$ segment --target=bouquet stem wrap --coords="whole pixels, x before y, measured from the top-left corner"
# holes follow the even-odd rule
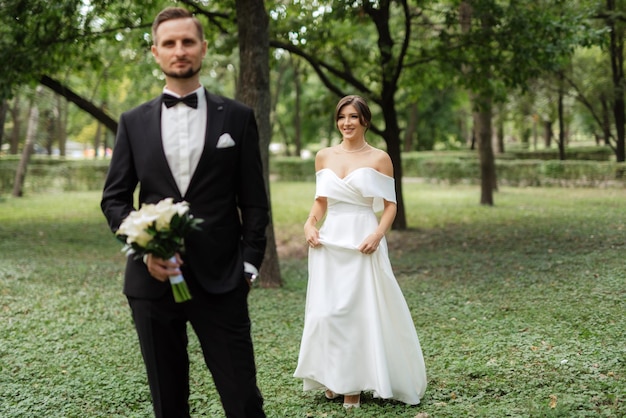
[[[182,274],[179,274],[174,276],[170,276],[169,279],[171,285],[174,298],[175,302],[179,303],[187,301],[193,298],[192,297],[187,285]],[[169,261],[176,262],[176,258],[172,257]]]

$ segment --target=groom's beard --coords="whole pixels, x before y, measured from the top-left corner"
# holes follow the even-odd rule
[[[169,77],[173,78],[182,79],[186,79],[194,77],[201,70],[202,66],[201,65],[197,67],[199,68],[194,69],[193,67],[188,70],[187,71],[178,73],[174,72],[169,72],[163,71],[164,74]]]

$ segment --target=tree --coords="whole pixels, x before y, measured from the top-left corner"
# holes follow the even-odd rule
[[[39,0],[7,0],[1,4],[0,21],[1,46],[12,46],[3,50],[14,54],[16,45],[23,46],[12,59],[22,60],[24,64],[16,71],[0,81],[0,99],[10,97],[14,88],[18,85],[38,81],[77,105],[100,121],[114,133],[117,129],[117,121],[92,102],[50,76],[64,67],[64,63],[83,53],[101,64],[103,57],[96,56],[97,48],[91,49],[94,39],[109,39],[115,44],[115,37],[123,38],[124,29],[149,28],[154,11],[161,8],[164,2],[143,2],[139,4],[102,0],[92,0],[87,7],[81,0],[66,0],[53,3]],[[257,117],[264,163],[266,184],[269,191],[269,171],[268,150],[271,129],[269,123],[269,65],[268,20],[263,1],[236,1],[239,23],[239,38],[240,60],[242,65],[236,97],[254,108]],[[271,223],[268,229],[269,242],[263,282],[266,285],[277,286],[281,283],[273,227]],[[228,33],[224,21],[231,25],[234,20],[232,13],[214,12],[201,8],[201,3],[181,1],[203,15],[223,33]],[[42,50],[46,50],[48,59],[40,59]]]
[[[155,8],[160,8],[165,1],[126,2],[111,0],[92,0],[87,4],[82,0],[58,0],[54,2],[43,0],[3,0],[0,4],[0,61],[11,64],[3,68],[3,75],[0,79],[0,100],[11,98],[17,86],[43,84],[89,113],[115,133],[117,121],[108,114],[58,80],[55,75],[68,68],[70,62],[74,71],[87,67],[96,68],[102,64],[99,50],[93,47],[98,40],[107,39],[115,44],[115,37],[120,36],[128,28],[149,27]],[[132,44],[137,47],[141,40]]]
[[[341,0],[332,2],[302,3],[287,5],[278,2],[270,8],[275,24],[275,34],[269,45],[300,57],[308,62],[327,89],[338,97],[358,93],[378,106],[384,122],[384,128],[375,117],[370,130],[383,138],[394,166],[394,173],[398,210],[392,229],[407,229],[406,216],[402,191],[402,168],[399,124],[395,98],[408,54],[414,21],[421,14],[418,10],[410,7],[406,0],[393,1],[389,0],[356,2],[348,0]],[[358,37],[352,36],[356,32],[360,33]]]
[[[615,136],[611,128],[612,124],[611,110],[612,106],[609,97],[613,97],[613,88],[612,77],[607,74],[606,68],[607,64],[605,56],[597,45],[584,48],[579,48],[573,58],[572,71],[565,74],[565,79],[571,90],[570,94],[588,114],[579,116],[584,120],[586,130],[597,138],[598,143],[606,144],[614,150]]]
[[[617,161],[622,162],[626,161],[626,147],[625,143],[626,131],[626,80],[624,72],[624,47],[626,32],[626,16],[624,12],[626,8],[626,2],[622,0],[606,0],[606,8],[598,14],[599,18],[603,19],[608,30],[607,33],[609,38],[608,47],[613,85],[613,97],[611,98],[613,115],[616,131],[616,140],[614,149]]]
[[[33,152],[34,142],[38,131],[39,117],[39,104],[37,99],[41,97],[42,87],[38,87],[34,97],[30,104],[30,108],[28,121],[28,125],[25,144],[19,164],[16,173],[12,195],[15,197],[21,197],[23,193],[23,187],[26,175],[29,160]]]
[[[263,162],[265,183],[269,201],[271,202],[269,182],[269,145],[271,137],[270,114],[271,105],[270,100],[269,73],[269,20],[265,10],[263,0],[236,0],[240,63],[241,68],[237,87],[236,98],[254,108],[259,131],[261,152]],[[270,222],[267,228],[268,243],[260,275],[261,285],[267,287],[279,287],[282,283],[275,240],[273,217],[270,215]]]
[[[488,89],[473,89],[471,96],[473,110],[474,133],[477,140],[481,180],[481,190],[480,203],[484,205],[493,205],[493,193],[497,188],[495,161],[492,145],[492,112],[493,92]],[[461,32],[466,35],[472,33],[472,22],[475,12],[470,1],[463,0],[460,5],[459,14]],[[468,64],[463,65],[463,77],[475,77],[477,73],[487,79],[491,78],[491,69],[489,65],[485,66],[480,60],[473,60]],[[493,22],[491,12],[487,11],[478,17],[481,35],[488,38],[492,36]]]
[[[485,136],[479,140],[483,150],[479,147],[481,170],[481,204],[493,205],[493,189],[495,185],[495,164],[491,147],[491,124],[491,110],[494,103],[505,103],[506,95],[515,90],[525,91],[529,82],[547,73],[557,74],[570,59],[576,45],[582,41],[578,30],[582,25],[582,19],[577,9],[567,8],[564,0],[549,1],[523,0],[504,2],[493,0],[462,0],[459,8],[448,8],[446,21],[448,29],[441,34],[440,59],[457,69],[459,82],[472,92],[474,110],[478,112],[475,130]],[[457,32],[460,25],[462,34]],[[457,4],[451,0],[450,5]]]
[[[284,50],[274,49],[272,55],[271,68],[272,110],[273,142],[285,143],[284,156],[307,156],[306,150],[330,143],[330,139],[336,131],[332,117],[328,110],[333,108],[336,103],[335,99],[327,94],[327,90],[321,83],[305,60]]]

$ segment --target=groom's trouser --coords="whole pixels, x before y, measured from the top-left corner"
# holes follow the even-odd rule
[[[253,351],[247,302],[249,287],[244,278],[236,289],[225,294],[209,294],[201,290],[194,278],[185,276],[193,299],[183,303],[175,303],[171,292],[156,300],[128,298],[136,328],[147,373],[156,418],[189,418],[189,361],[187,349],[187,321],[191,324],[200,342],[206,364],[211,373],[227,418],[264,418],[263,399],[256,383],[256,370]]]

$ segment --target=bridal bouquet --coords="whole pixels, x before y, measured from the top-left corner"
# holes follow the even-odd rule
[[[133,211],[124,219],[116,233],[125,244],[122,251],[129,255],[133,255],[134,259],[140,259],[148,254],[164,259],[170,259],[174,260],[175,254],[184,248],[184,236],[192,229],[199,229],[198,225],[203,220],[194,218],[188,213],[190,205],[186,202],[173,203],[173,198],[166,198],[155,204],[143,204],[139,210]],[[169,277],[172,288],[175,302],[183,302],[191,299],[191,295],[182,275]]]

